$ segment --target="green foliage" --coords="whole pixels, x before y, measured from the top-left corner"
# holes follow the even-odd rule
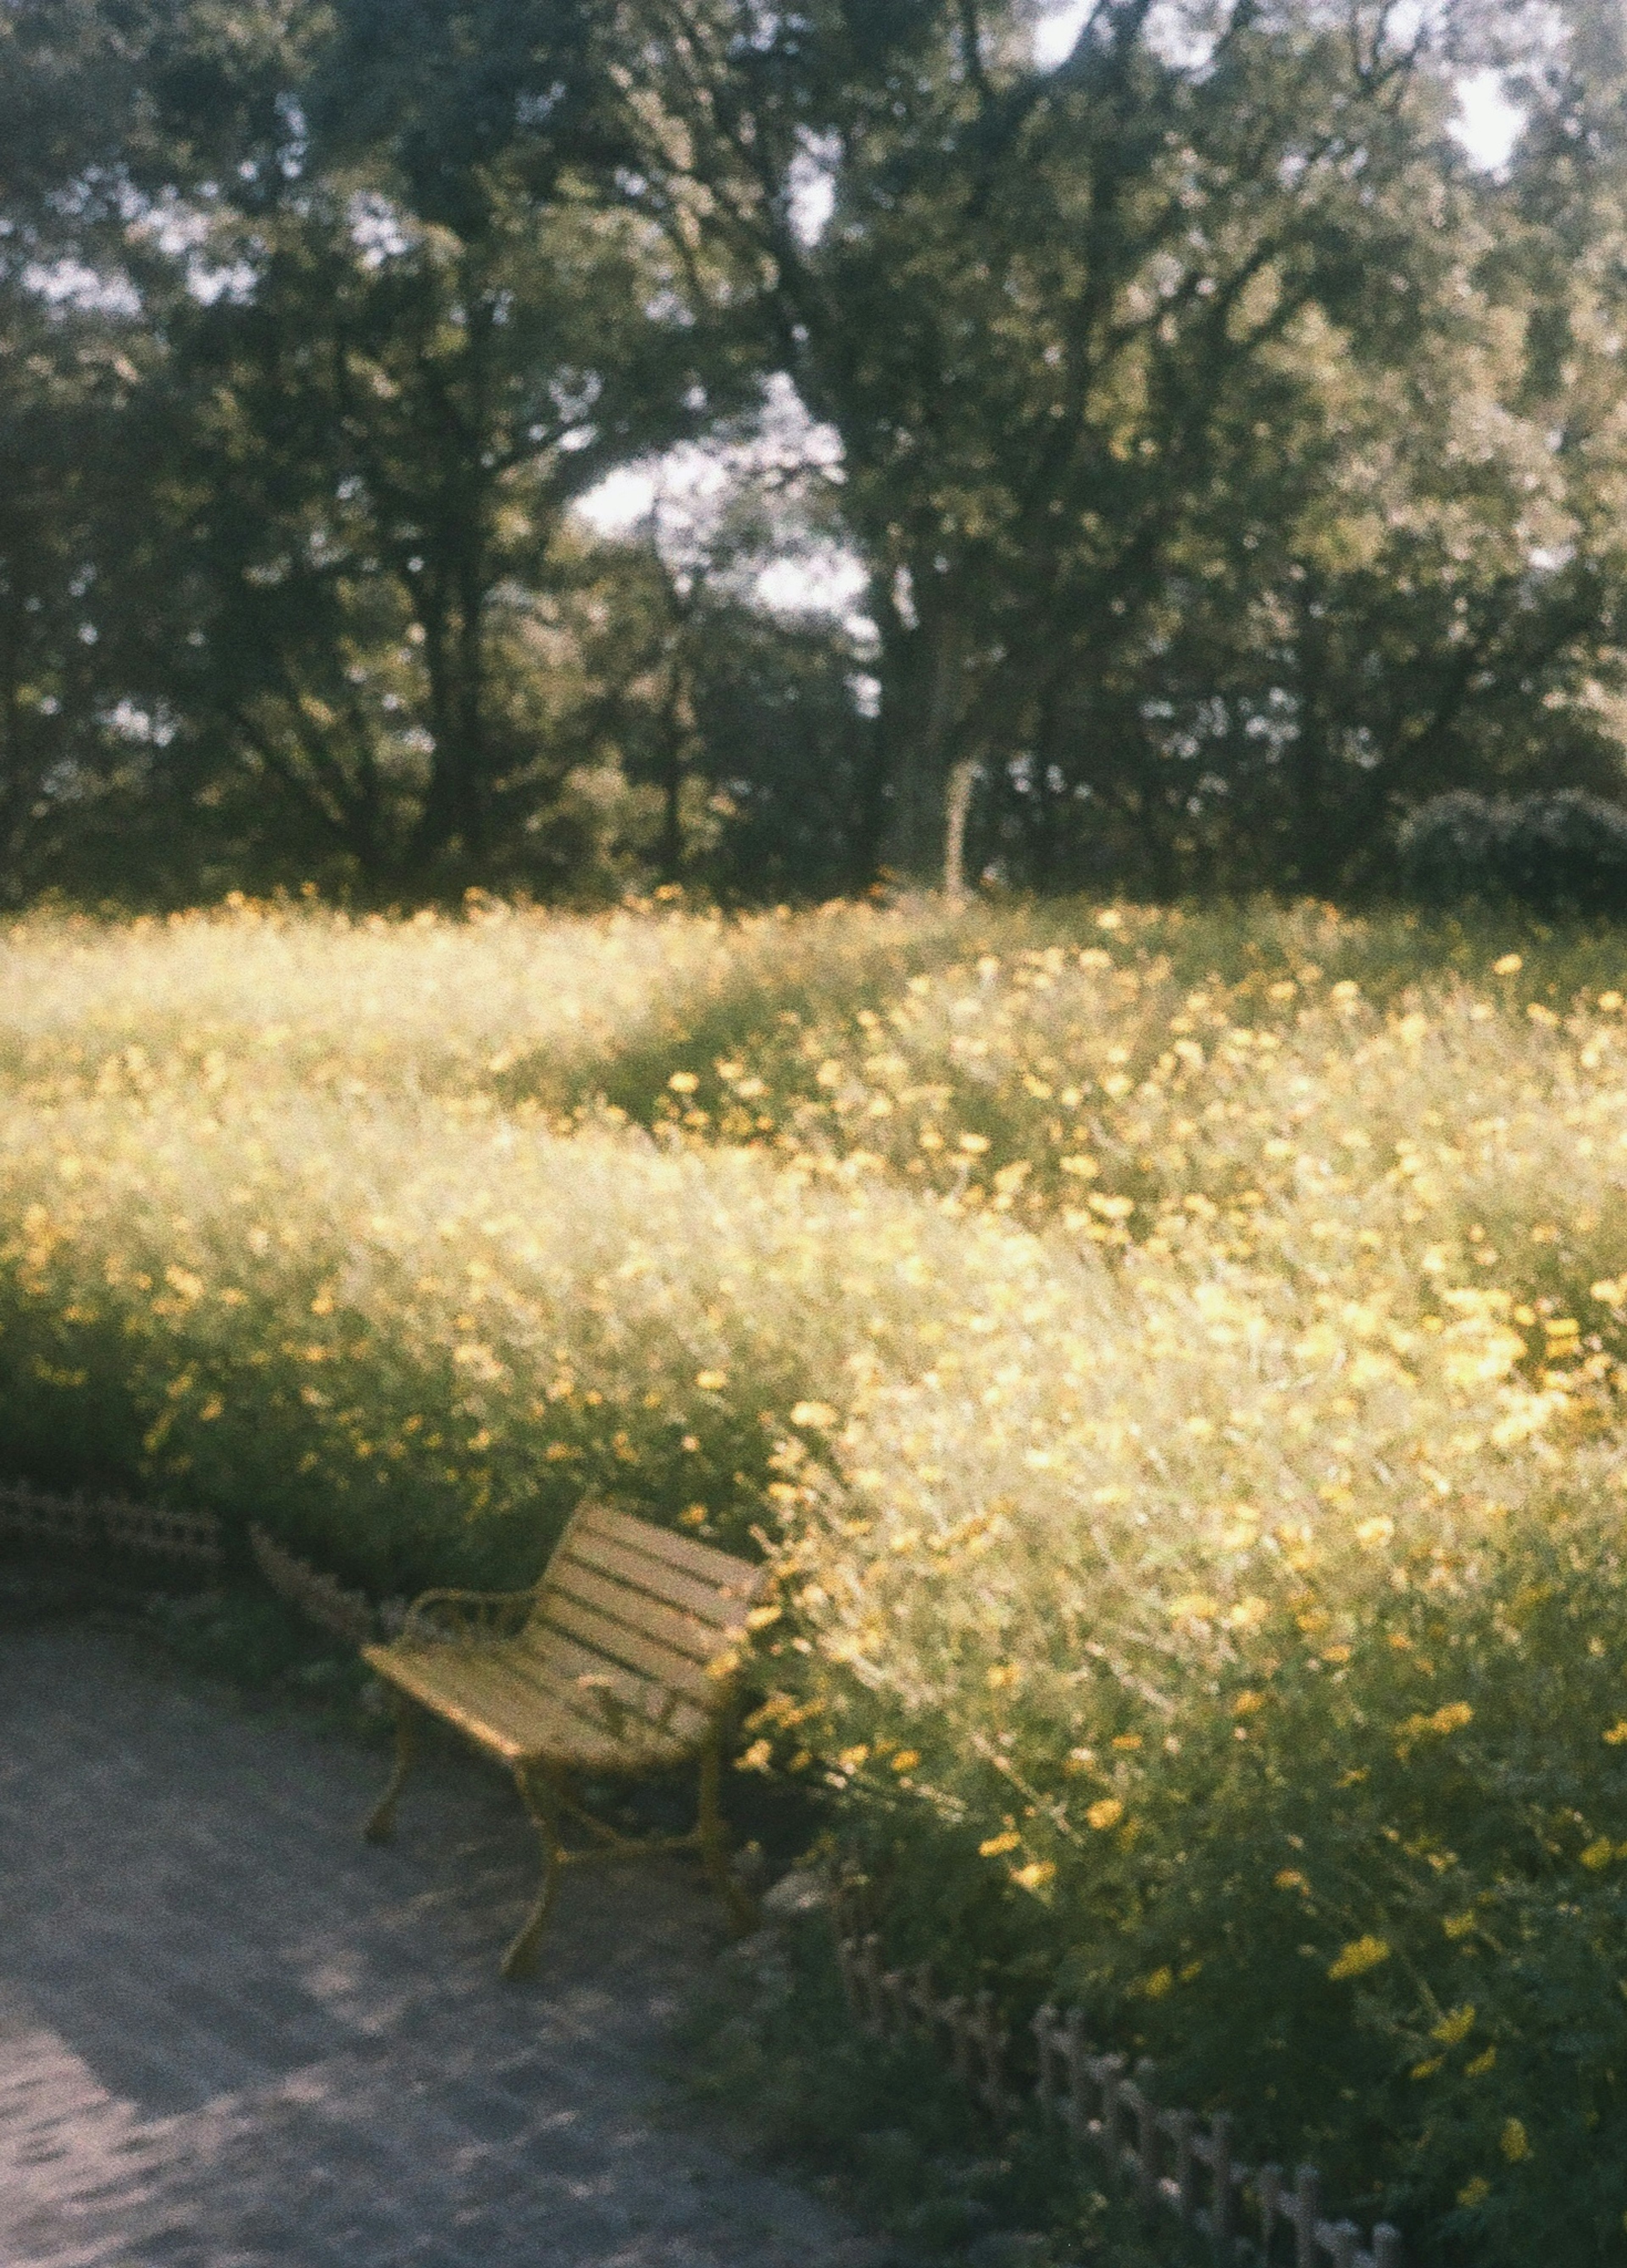
[[[1034,2247],[1011,2255],[1044,2268],[1049,2262],[1092,2263],[1098,2268],[1136,2268],[1167,2256],[1136,2227],[1133,2213],[1082,2183],[1056,2138],[1030,2123],[997,2137],[936,2055],[917,2045],[880,2046],[856,2034],[837,1986],[828,1921],[798,1925],[784,1947],[746,1970],[725,1971],[686,2027],[684,2074],[701,2096],[727,2116],[732,2135],[824,2179],[830,2191],[880,2224],[910,2258],[958,2258],[991,2230],[1024,2232]]]
[[[1616,352],[1621,168],[1592,85],[1586,188],[1549,198],[1535,185],[1572,173],[1534,129],[1529,172],[1504,191],[1474,174],[1445,136],[1454,71],[1506,28],[1474,7],[1443,11],[1418,41],[1382,8],[1194,8],[1182,32],[1133,0],[1091,11],[1060,65],[1035,64],[1023,11],[1000,7],[912,11],[881,31],[833,9],[747,48],[733,0],[702,11],[733,100],[684,75],[659,10],[647,11],[646,174],[725,201],[720,239],[764,303],[804,397],[843,441],[844,519],[871,574],[892,852],[907,874],[939,871],[946,784],[958,765],[983,777],[974,857],[1043,887],[1128,872],[1163,893],[1223,873],[1325,889],[1365,870],[1394,810],[1420,794],[1484,776],[1615,782],[1620,737],[1599,712],[1617,682],[1608,620],[1620,572]],[[813,133],[829,151],[832,217],[816,236],[792,225]]]
[[[1398,2218],[1419,2262],[1513,2264],[1542,2241],[1602,2262],[1618,2244],[1627,1929],[1620,1395],[1627,1351],[1621,942],[1616,932],[1346,920],[1319,906],[1204,915],[1072,904],[1034,914],[854,907],[734,924],[671,916],[554,923],[492,907],[458,925],[232,909],[158,925],[18,924],[0,1067],[0,1435],[36,1476],[96,1477],[256,1520],[342,1575],[393,1593],[433,1580],[525,1580],[587,1486],[777,1561],[779,1616],[762,1624],[745,1771],[821,1793],[875,1876],[896,1951],[1000,1994],[1019,2023],[1044,1996],[1077,1998],[1106,2040],[1155,2054],[1177,2099],[1234,2110],[1251,2152],[1317,2161],[1350,2211]]]
[[[761,902],[942,870],[949,783],[970,793],[969,868],[1046,890],[1122,883],[1166,898],[1214,885],[1373,889],[1406,811],[1442,793],[1619,795],[1623,737],[1623,52],[1609,12],[1579,4],[1557,19],[1455,0],[1413,33],[1378,0],[1166,9],[1103,0],[1059,63],[1034,60],[1032,10],[1013,1],[762,15],[741,0],[642,0],[165,9],[20,0],[0,43],[9,166],[0,238],[5,510],[0,513],[0,839],[9,889],[166,900],[311,880],[385,904],[489,886],[586,903],[659,880]],[[717,528],[589,544],[575,506],[609,473],[710,490]],[[1506,177],[1471,166],[1448,129],[1462,72],[1500,69],[1528,115]],[[863,593],[795,619],[766,606],[757,573],[772,558],[828,563],[832,546],[858,563]]]

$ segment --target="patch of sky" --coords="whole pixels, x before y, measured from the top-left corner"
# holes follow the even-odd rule
[[[1488,68],[1466,76],[1458,81],[1458,111],[1448,129],[1476,168],[1495,173],[1507,164],[1526,122],[1527,113],[1510,99],[1501,73]]]
[[[195,258],[188,264],[187,283],[189,295],[204,306],[224,300],[234,305],[245,305],[253,298],[259,274],[253,262],[244,259],[219,264]]]
[[[858,610],[866,579],[861,562],[840,542],[818,530],[807,508],[811,484],[840,481],[843,451],[834,430],[811,417],[788,375],[771,379],[755,421],[727,437],[682,446],[661,456],[617,468],[583,497],[576,508],[593,531],[609,540],[653,541],[671,572],[689,576],[715,561],[730,532],[748,517],[753,531],[731,563],[729,579],[741,594],[772,613],[837,620],[861,645],[874,641],[874,626]]]
[[[170,716],[148,710],[126,696],[104,713],[103,725],[117,737],[129,742],[166,747],[174,737],[175,725]]]
[[[799,241],[810,249],[818,244],[834,209],[836,165],[840,155],[840,142],[836,136],[804,133],[789,172],[790,223]]]
[[[30,262],[22,271],[23,286],[55,307],[123,318],[133,318],[141,312],[141,297],[128,276],[103,272],[70,257],[46,262]]]
[[[796,482],[814,475],[840,480],[842,448],[835,431],[811,417],[789,376],[772,379],[755,429],[743,437],[686,445],[662,456],[618,468],[583,497],[576,507],[588,525],[607,539],[629,540],[645,531],[676,572],[693,573],[710,553],[743,490],[778,490],[780,549],[752,566],[750,589],[755,602],[779,615],[816,615],[838,621],[861,644],[875,641],[875,625],[859,611],[866,575],[856,554],[795,524]],[[1510,98],[1503,73],[1485,68],[1458,78],[1458,112],[1449,129],[1476,166],[1494,173],[1508,162],[1526,115]],[[791,225],[805,246],[816,246],[833,210],[839,148],[832,137],[807,136],[795,161],[790,182]],[[1201,70],[1212,44],[1216,11],[1166,0],[1152,11],[1152,35],[1169,59]],[[1032,55],[1042,68],[1056,68],[1071,54],[1096,0],[1062,0],[1041,6],[1034,18]],[[1426,0],[1415,0],[1391,18],[1395,35],[1419,26]]]
[[[1448,129],[1476,168],[1494,173],[1507,164],[1528,115],[1510,97],[1504,75],[1496,69],[1484,68],[1461,75],[1457,83],[1458,111]],[[1180,5],[1178,0],[1153,8],[1148,33],[1162,54],[1189,68],[1202,68],[1212,44],[1216,11]],[[1066,61],[1093,9],[1096,0],[1061,0],[1061,4],[1042,7],[1034,24],[1032,51],[1036,63],[1049,70]],[[1422,26],[1425,12],[1423,0],[1416,0],[1410,8],[1392,11],[1391,38],[1402,40]]]
[[[413,234],[399,207],[377,191],[357,191],[350,200],[347,216],[351,239],[359,252],[364,268],[375,270],[387,261],[402,257],[412,247]]]

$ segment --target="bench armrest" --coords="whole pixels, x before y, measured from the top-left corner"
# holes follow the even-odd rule
[[[498,1593],[453,1589],[433,1589],[422,1594],[410,1606],[400,1637],[402,1643],[480,1644],[517,1636],[526,1624],[535,1601],[535,1587],[520,1591]]]

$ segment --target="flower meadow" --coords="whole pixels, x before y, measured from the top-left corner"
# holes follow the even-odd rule
[[[115,1483],[250,1521],[374,1590],[529,1577],[585,1488],[776,1561],[740,1764],[815,1788],[874,1880],[894,1954],[931,1959],[955,1989],[991,1984],[1019,2022],[1045,1997],[1084,2005],[1103,2042],[1154,2056],[1174,2101],[1234,2111],[1248,2150],[1318,2162],[1342,2211],[1398,2220],[1419,2264],[1627,2261],[1627,1474],[1619,1418],[1627,1353],[1627,939],[1289,909],[834,907],[726,923],[665,904],[567,922],[475,900],[461,919],[369,920],[254,904],[121,927],[41,916],[9,931],[0,1035],[0,1439],[16,1470]]]

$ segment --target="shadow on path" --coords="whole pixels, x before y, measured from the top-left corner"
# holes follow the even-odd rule
[[[11,2268],[868,2268],[876,2250],[792,2187],[742,2168],[673,2121],[653,2061],[684,1988],[717,1941],[713,1910],[685,1870],[652,1867],[569,1880],[534,1982],[504,1985],[496,1964],[534,1889],[535,1847],[508,1786],[469,1758],[431,1759],[408,1791],[396,1845],[370,1849],[357,1836],[386,1760],[283,1718],[259,1717],[101,1631],[74,1627],[0,1632],[0,2258]]]

